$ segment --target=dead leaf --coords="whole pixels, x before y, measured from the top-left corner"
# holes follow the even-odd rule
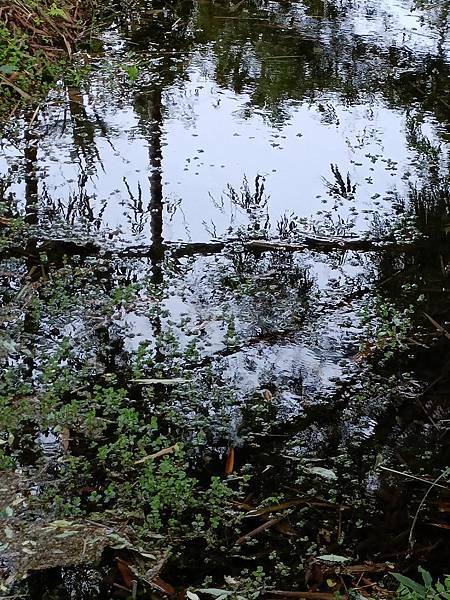
[[[229,475],[233,473],[234,469],[235,455],[235,451],[233,447],[229,447],[227,455],[227,459],[225,469],[225,474]]]
[[[155,385],[157,384],[172,385],[190,382],[189,380],[182,378],[149,378],[147,379],[132,379],[130,383],[136,383],[142,385]]]
[[[64,426],[61,431],[60,435],[61,441],[62,446],[65,452],[67,452],[69,446],[70,438],[70,430],[65,426]]]
[[[152,586],[169,596],[173,596],[176,594],[176,590],[167,582],[166,582],[158,576],[158,577],[155,578],[150,582]]]
[[[279,504],[261,508],[257,509],[252,509],[244,516],[248,517],[252,517],[259,516],[270,513],[277,512],[293,507],[303,504],[308,504],[308,501],[304,499],[293,499]]]
[[[268,592],[267,599],[280,597],[285,598],[297,598],[301,600],[332,600],[335,598],[335,594],[330,593],[316,592],[306,592],[288,591],[275,590]]]
[[[122,578],[125,585],[131,591],[133,584],[135,578],[130,568],[130,565],[124,560],[118,557],[116,558],[117,566]]]

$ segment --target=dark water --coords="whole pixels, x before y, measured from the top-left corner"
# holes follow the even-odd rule
[[[58,481],[67,454],[94,461],[84,426],[65,407],[98,380],[104,386],[115,376],[145,423],[149,412],[168,422],[167,440],[184,442],[200,482],[223,472],[228,447],[235,447],[237,468],[250,473],[247,505],[276,504],[296,496],[333,503],[333,513],[311,507],[290,513],[288,530],[266,534],[240,553],[216,547],[207,563],[198,541],[191,557],[180,540],[164,576],[177,586],[199,585],[207,573],[219,588],[225,575],[263,564],[274,588],[304,589],[304,571],[313,556],[342,554],[356,563],[369,559],[413,570],[419,562],[439,569],[449,556],[445,498],[434,496],[428,523],[421,519],[415,550],[407,542],[416,508],[427,486],[379,469],[379,465],[432,480],[448,465],[448,342],[424,316],[424,311],[445,328],[448,317],[448,144],[450,124],[448,2],[325,0],[293,3],[239,3],[232,7],[206,2],[157,7],[145,2],[121,8],[101,37],[101,52],[77,55],[77,66],[43,103],[7,125],[0,158],[2,215],[22,218],[22,226],[3,235],[1,265],[3,393],[6,454],[16,458],[16,473],[36,478],[35,469]],[[41,599],[43,589],[71,588],[72,597],[93,596],[112,583],[96,574],[93,583],[77,588],[71,575],[52,572],[58,583],[41,579],[30,592]],[[244,244],[250,240],[301,243],[309,241],[303,250],[256,251]],[[158,384],[148,396],[133,379],[154,378],[189,378],[191,388]],[[46,404],[21,421],[16,414],[22,395]],[[105,477],[86,467],[86,472],[67,497]],[[370,240],[380,245],[368,252],[351,250],[355,240]],[[87,505],[67,515],[85,519],[93,510]],[[328,471],[310,478],[317,465]],[[55,414],[48,407],[57,395]]]

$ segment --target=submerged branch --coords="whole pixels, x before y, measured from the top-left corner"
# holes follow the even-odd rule
[[[358,238],[320,237],[309,234],[305,234],[304,238],[296,242],[287,242],[280,240],[266,240],[258,239],[242,240],[234,238],[207,242],[182,242],[166,240],[160,244],[154,244],[113,248],[102,247],[91,240],[84,242],[59,239],[41,240],[34,240],[38,254],[45,253],[51,261],[53,254],[57,257],[78,255],[86,257],[100,255],[104,257],[151,257],[166,251],[177,257],[216,254],[228,249],[243,250],[258,252],[284,252],[293,253],[305,251],[329,252],[334,251],[377,252],[391,251],[396,252],[411,252],[422,248],[424,240],[407,243],[403,242],[399,243],[388,240],[374,240]],[[23,248],[17,247],[3,248],[2,255],[19,256],[29,256]]]

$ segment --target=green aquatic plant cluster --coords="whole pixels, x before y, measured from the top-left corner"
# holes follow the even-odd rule
[[[412,347],[417,346],[417,327],[416,320],[419,307],[424,305],[425,295],[417,293],[417,285],[405,285],[402,294],[403,298],[413,297],[412,303],[405,302],[396,303],[378,293],[373,294],[363,302],[361,309],[361,320],[364,327],[364,338],[360,350],[363,354],[376,352],[383,363],[408,353]]]
[[[30,528],[37,515],[46,522],[82,523],[90,521],[131,528],[133,543],[146,548],[172,549],[175,555],[192,543],[201,554],[207,548],[220,552],[242,533],[243,513],[235,504],[245,497],[249,476],[245,471],[224,472],[231,416],[228,411],[236,400],[231,390],[225,389],[219,375],[206,368],[203,375],[193,376],[191,365],[199,360],[195,337],[183,348],[169,326],[132,352],[125,352],[121,336],[114,337],[114,324],[139,307],[156,325],[168,316],[162,302],[163,290],[144,277],[134,282],[125,276],[110,277],[108,261],[98,257],[63,259],[56,265],[54,255],[41,253],[31,281],[21,269],[21,260],[11,260],[9,267],[23,277],[21,291],[2,284],[1,294],[9,329],[1,341],[3,351],[0,384],[0,469],[13,475],[20,472],[24,483],[35,480],[37,487],[29,500],[26,513],[11,517]]]
[[[433,581],[433,577],[428,571],[419,566],[419,571],[421,578],[420,582],[401,574],[393,574],[400,585],[397,594],[398,600],[450,600],[450,576],[447,576],[442,580]]]

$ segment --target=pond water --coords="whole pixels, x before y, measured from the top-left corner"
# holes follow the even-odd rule
[[[380,465],[432,481],[448,463],[447,409],[448,343],[435,328],[448,320],[448,145],[450,126],[449,74],[450,62],[449,3],[414,0],[306,0],[299,2],[180,3],[168,6],[141,2],[120,6],[97,42],[101,51],[77,54],[74,67],[43,102],[6,125],[0,156],[0,198],[5,218],[19,220],[1,239],[2,349],[5,465],[32,484],[34,504],[13,517],[13,535],[23,520],[61,518],[116,523],[121,510],[134,534],[145,538],[149,530],[169,536],[172,551],[162,575],[178,588],[200,585],[207,574],[218,588],[227,574],[252,597],[241,569],[263,565],[268,580],[251,579],[254,589],[304,589],[307,566],[319,555],[342,555],[355,563],[368,560],[414,568],[418,562],[446,562],[432,553],[448,544],[448,503],[435,498],[431,517],[439,526],[419,526],[420,552],[408,545],[408,532],[424,486],[378,469]],[[220,527],[214,541],[204,531],[190,539],[183,528],[169,533],[196,506],[178,480],[162,492],[172,499],[165,505],[135,471],[135,461],[176,443],[185,447],[181,461],[204,488],[215,475],[244,482],[231,501],[251,509],[295,500],[281,517],[285,527],[259,535],[238,553]],[[129,588],[127,576],[105,569],[85,577],[65,563],[16,565],[13,549],[5,558],[8,574],[52,569],[25,592],[42,599],[45,590],[73,597],[109,597]],[[158,418],[160,438],[147,430],[151,418]],[[235,525],[242,533],[259,525],[254,521]],[[140,587],[142,598],[159,588]],[[207,539],[212,554],[207,560],[203,540]],[[133,485],[147,490],[133,498]],[[311,589],[324,591],[324,577]]]

